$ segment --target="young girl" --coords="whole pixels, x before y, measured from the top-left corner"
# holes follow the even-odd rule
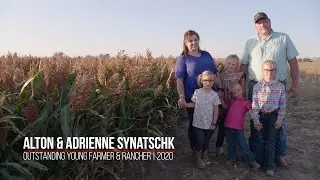
[[[187,107],[194,108],[193,122],[192,127],[193,125],[193,133],[195,141],[195,145],[196,163],[199,168],[204,168],[206,165],[207,158],[207,153],[209,141],[216,128],[216,124],[218,117],[218,105],[221,104],[219,96],[212,88],[215,81],[216,77],[214,73],[210,71],[205,71],[199,75],[198,80],[198,84],[200,88],[195,90],[193,95],[191,99],[193,102],[187,103]]]
[[[234,55],[229,55],[226,59],[224,63],[224,68],[221,74],[220,75],[222,88],[223,91],[221,99],[224,99],[220,102],[222,103],[219,108],[219,120],[218,124],[219,124],[217,140],[216,141],[216,154],[217,156],[222,155],[224,151],[222,147],[223,147],[224,137],[225,137],[224,128],[224,121],[228,110],[228,106],[229,106],[232,99],[231,91],[231,87],[235,84],[240,84],[243,89],[243,92],[245,92],[245,78],[244,73],[240,72],[239,63],[240,61],[238,56],[233,54]]]
[[[225,131],[228,148],[228,163],[233,166],[237,165],[235,164],[237,153],[237,146],[240,151],[246,158],[249,163],[250,167],[258,169],[261,167],[255,160],[249,148],[249,146],[245,138],[244,132],[243,128],[246,111],[251,113],[251,102],[243,97],[243,89],[240,84],[235,84],[232,88],[231,92],[234,98],[230,103],[228,112],[225,121]]]

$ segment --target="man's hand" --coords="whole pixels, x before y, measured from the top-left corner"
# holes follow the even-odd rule
[[[281,121],[280,120],[276,120],[275,124],[274,125],[276,129],[279,129],[281,126]]]
[[[261,123],[257,124],[254,124],[255,129],[258,131],[260,131],[263,127]]]
[[[299,93],[298,88],[294,87],[292,87],[287,90],[287,94],[291,97],[294,98],[299,96]]]

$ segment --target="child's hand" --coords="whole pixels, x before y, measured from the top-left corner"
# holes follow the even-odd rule
[[[222,107],[225,109],[227,109],[228,108],[226,104],[224,103],[222,103]]]
[[[260,131],[263,127],[261,123],[257,124],[254,124],[255,129],[258,131]]]
[[[225,98],[224,97],[224,95],[222,91],[218,91],[218,94],[221,99]]]
[[[195,107],[195,103],[189,102],[191,103],[185,103],[185,107],[190,108],[194,108]]]
[[[215,130],[216,128],[216,123],[212,123],[211,126],[211,130]]]
[[[276,120],[275,124],[274,125],[276,129],[279,129],[281,125],[281,124],[280,120]]]

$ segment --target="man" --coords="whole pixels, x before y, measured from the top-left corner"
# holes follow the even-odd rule
[[[299,54],[295,46],[287,34],[273,31],[271,27],[271,20],[264,12],[258,12],[254,17],[254,21],[257,33],[257,36],[248,39],[245,45],[241,65],[242,72],[248,72],[247,79],[248,77],[248,99],[252,101],[252,91],[255,84],[263,79],[262,66],[265,60],[270,59],[274,61],[277,65],[276,79],[286,85],[285,79],[286,80],[288,73],[288,67],[287,63],[289,63],[292,80],[292,86],[286,92],[293,97],[298,97],[299,75],[299,69],[298,62],[296,58]],[[284,158],[287,154],[287,147],[285,129],[285,123],[282,123],[280,129],[280,136],[277,140],[276,145],[276,161],[279,166],[287,166],[287,162]],[[254,153],[256,146],[258,146],[255,136],[253,123],[251,120],[251,134],[249,140],[250,148]]]

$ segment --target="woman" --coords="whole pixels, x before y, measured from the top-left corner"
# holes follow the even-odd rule
[[[184,35],[183,46],[183,50],[181,54],[177,59],[175,66],[175,75],[177,79],[177,90],[179,95],[179,99],[178,104],[180,108],[185,108],[187,109],[188,115],[190,121],[188,130],[188,134],[191,147],[194,154],[194,149],[195,145],[193,141],[192,131],[192,127],[193,117],[194,108],[190,108],[186,108],[186,104],[187,102],[191,102],[191,98],[195,90],[199,88],[197,84],[197,78],[203,71],[207,70],[211,71],[217,75],[216,84],[213,89],[216,90],[221,88],[221,84],[217,68],[215,63],[215,59],[206,51],[201,50],[199,46],[199,41],[200,39],[199,34],[192,30],[188,30]]]

